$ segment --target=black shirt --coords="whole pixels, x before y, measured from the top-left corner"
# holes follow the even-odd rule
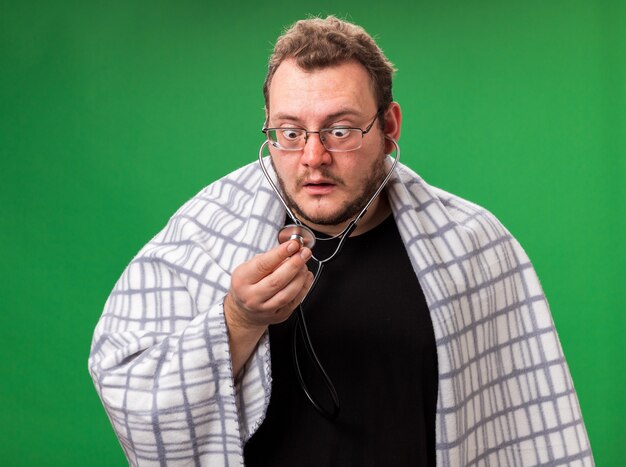
[[[438,379],[436,349],[432,324],[425,300],[393,218],[389,216],[383,223],[366,233],[348,239],[340,253],[325,266],[318,283],[303,308],[313,345],[338,394],[341,410],[337,420],[330,421],[318,413],[306,398],[299,384],[293,365],[293,336],[295,313],[286,322],[269,327],[272,368],[272,395],[265,420],[246,445],[244,451],[246,466],[435,466],[435,417]],[[326,388],[310,361],[300,340],[298,349],[299,359],[307,386],[317,399],[330,409]],[[337,240],[317,241],[314,251],[316,258],[324,259],[332,254],[337,244]],[[316,269],[312,259],[308,267]]]

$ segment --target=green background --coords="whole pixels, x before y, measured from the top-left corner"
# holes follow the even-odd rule
[[[0,404],[0,465],[124,465],[125,460],[88,375],[87,360],[92,332],[107,296],[128,261],[182,203],[214,179],[256,158],[263,118],[261,85],[272,44],[284,26],[309,14],[336,14],[363,25],[378,41],[399,70],[393,90],[405,113],[401,142],[403,160],[432,183],[488,207],[517,236],[533,260],[549,300],[578,393],[598,466],[621,465],[624,446],[624,273],[626,114],[626,10],[623,1],[434,1],[214,2],[194,0],[84,1],[61,0],[57,2],[0,1],[0,255],[2,270],[0,285]]]

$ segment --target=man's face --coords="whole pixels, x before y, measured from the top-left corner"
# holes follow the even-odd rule
[[[289,205],[300,218],[315,226],[342,224],[354,217],[365,205],[384,177],[384,135],[377,120],[369,132],[364,136],[361,148],[350,152],[330,152],[325,149],[317,134],[310,134],[305,147],[302,151],[280,151],[270,146],[272,163],[278,175],[279,183]],[[349,62],[331,67],[309,71],[299,68],[293,60],[286,60],[277,69],[271,83],[269,94],[269,116],[268,127],[297,127],[313,131],[338,125],[364,128],[372,121],[377,111],[376,103],[369,76],[364,67],[356,62]]]

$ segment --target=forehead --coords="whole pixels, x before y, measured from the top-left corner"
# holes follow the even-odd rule
[[[371,83],[371,79],[365,68],[358,62],[347,62],[334,66],[311,70],[305,70],[299,67],[292,58],[284,61],[277,69],[272,79],[269,91],[269,116],[272,121],[279,119],[296,120],[301,122],[320,120],[332,115],[345,114],[357,117],[368,116],[376,112],[376,101]]]

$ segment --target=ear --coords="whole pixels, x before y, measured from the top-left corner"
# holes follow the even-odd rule
[[[384,113],[385,120],[384,135],[396,141],[399,140],[401,131],[402,115],[400,105],[396,102],[392,102]],[[386,141],[385,144],[385,153],[389,154],[393,152],[395,148],[392,142]]]

